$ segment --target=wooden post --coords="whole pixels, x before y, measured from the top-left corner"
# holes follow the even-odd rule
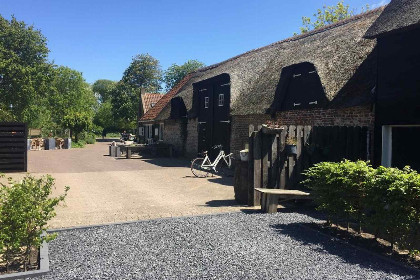
[[[253,207],[254,203],[254,151],[253,153],[254,147],[254,137],[255,133],[254,130],[254,126],[251,124],[249,127],[249,145],[248,150],[249,148],[248,169],[248,181],[247,179],[248,185],[248,205]]]
[[[287,133],[287,128],[283,130],[280,136],[279,150],[280,154],[279,171],[280,175],[279,182],[279,189],[285,189],[286,177],[286,173],[287,157],[285,153],[284,152],[285,141]]]
[[[262,142],[261,140],[262,148],[262,153],[261,157],[262,161],[261,163],[262,169],[262,188],[268,188],[269,180],[269,155],[271,152],[271,142],[270,144],[271,135],[265,134],[261,132],[261,136]]]
[[[294,172],[296,180],[295,182],[300,182],[301,178],[302,166],[302,150],[304,145],[303,142],[303,126],[297,126],[296,130],[297,148],[297,152],[295,165]]]
[[[261,172],[262,170],[261,162],[262,140],[262,134],[261,127],[263,126],[258,126],[258,130],[255,134],[254,139],[254,145],[253,149],[254,159],[254,189],[257,188],[261,188],[262,178]],[[257,206],[261,204],[260,199],[261,201],[260,193],[254,190],[253,205],[253,206]]]
[[[292,189],[294,184],[294,180],[293,176],[295,168],[295,156],[289,156],[287,160],[288,160],[288,179],[286,183],[286,188],[288,189]],[[292,125],[290,126],[289,127],[289,137],[296,137],[296,127]]]
[[[272,141],[271,155],[270,168],[271,171],[269,183],[270,188],[277,188],[278,182],[278,161],[279,163],[278,154],[278,139],[279,139],[278,135],[274,135]]]

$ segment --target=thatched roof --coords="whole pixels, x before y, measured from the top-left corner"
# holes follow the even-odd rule
[[[387,5],[382,13],[378,18],[368,30],[365,35],[366,38],[373,38],[387,34],[391,32],[396,32],[412,28],[420,28],[420,0],[392,0],[390,4]]]
[[[331,103],[337,106],[353,106],[369,102],[371,91],[374,86],[375,74],[374,59],[367,59],[368,63],[364,63],[366,59],[373,57],[376,41],[362,38],[366,31],[384,9],[382,7],[316,30],[283,40],[261,48],[250,51],[217,64],[200,69],[193,73],[191,78],[183,87],[177,96],[183,99],[188,110],[192,109],[193,89],[193,84],[216,76],[225,73],[229,74],[231,83],[231,115],[265,114],[274,100],[274,95],[280,76],[283,67],[303,62],[309,62],[314,64],[326,93],[326,97],[331,101],[335,98],[339,101]],[[161,114],[160,118],[168,118],[170,114],[170,106],[166,106]],[[351,97],[356,96],[357,102]]]

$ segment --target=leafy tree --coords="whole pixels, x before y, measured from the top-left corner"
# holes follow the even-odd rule
[[[90,129],[92,125],[92,118],[93,116],[87,112],[82,112],[70,111],[64,116],[63,121],[63,125],[71,129],[71,136],[75,135],[75,141],[78,142],[79,140],[79,135],[82,131]]]
[[[196,70],[205,66],[205,64],[197,60],[189,60],[182,65],[173,64],[165,71],[163,80],[166,85],[166,90],[168,91],[171,89],[178,83],[188,74]]]
[[[162,72],[161,67],[159,61],[148,54],[140,54],[133,57],[132,61],[128,68],[125,70],[121,81],[126,85],[132,88],[140,90],[142,88],[149,92],[158,92],[161,88],[160,84],[162,77]]]
[[[98,105],[99,106],[94,117],[94,124],[103,128],[104,131],[108,131],[112,130],[116,128],[115,118],[114,117],[112,105],[111,100],[108,100]]]
[[[92,89],[99,102],[102,103],[107,101],[110,100],[111,96],[111,92],[117,83],[114,81],[104,79],[100,79],[100,80],[95,81],[93,85],[92,84]]]
[[[138,114],[139,107],[140,101],[140,89],[131,86],[121,81],[116,84],[116,86],[112,92],[112,100],[111,98],[112,106],[112,113],[115,118],[117,125],[120,129],[127,128],[136,128],[136,121]]]
[[[78,133],[84,130],[89,129],[92,125],[96,103],[95,98],[90,86],[84,79],[81,73],[64,66],[61,66],[57,68],[56,67],[53,84],[53,91],[49,98],[52,112],[52,116],[53,122],[64,128],[69,128],[75,133],[76,141],[78,140]]]
[[[303,27],[300,28],[300,32],[303,34],[314,29],[317,29],[322,27],[339,21],[350,17],[354,15],[355,10],[350,10],[349,5],[344,4],[344,0],[340,0],[335,6],[323,6],[323,9],[318,9],[316,13],[314,14],[312,19],[309,17],[302,17],[302,21]],[[362,11],[369,10],[369,5],[366,5],[365,8],[362,8]]]
[[[20,121],[28,122],[29,126],[33,126],[35,122],[39,122],[39,114],[42,110],[46,96],[49,91],[49,87],[51,80],[51,74],[53,70],[52,64],[47,61],[49,51],[46,45],[46,38],[37,30],[32,26],[27,26],[24,22],[16,20],[14,17],[9,21],[0,16],[0,94],[2,107],[8,107],[12,105],[10,112],[14,116],[15,120]]]
[[[147,54],[142,54],[134,57],[130,65],[125,71],[121,80],[116,85],[111,92],[112,109],[118,128],[135,128],[139,109],[141,89],[150,92],[157,92],[161,88],[160,83],[162,79],[162,71],[158,60]]]

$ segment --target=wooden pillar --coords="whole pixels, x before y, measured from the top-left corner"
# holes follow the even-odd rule
[[[261,127],[263,126],[258,126],[258,130],[257,131],[254,135],[253,145],[254,165],[254,171],[253,169],[254,175],[254,184],[253,188],[261,188],[262,184],[262,161],[261,157],[262,147],[262,134]],[[257,206],[261,204],[261,198],[260,193],[254,190],[253,199],[253,206]]]
[[[248,159],[248,178],[247,182],[248,186],[248,205],[253,207],[254,203],[254,152],[253,154],[254,146],[254,136],[255,134],[253,125],[249,125],[249,145],[248,150],[249,148]]]

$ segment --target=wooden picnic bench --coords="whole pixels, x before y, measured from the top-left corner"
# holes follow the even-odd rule
[[[121,152],[125,152],[127,160],[131,158],[133,152],[148,152],[152,154],[154,156],[158,155],[163,156],[172,157],[173,155],[173,146],[171,145],[156,144],[150,145],[138,144],[140,145],[120,145],[121,149]]]
[[[268,213],[276,213],[279,202],[279,199],[283,199],[283,201],[287,200],[296,199],[312,199],[310,193],[298,190],[275,189],[259,188],[255,188],[255,192],[256,191],[261,193],[261,208],[263,212]]]
[[[139,152],[143,150],[146,150],[145,145],[136,145],[134,146],[130,145],[128,146],[124,146],[124,149],[126,154],[126,158],[129,159],[131,158],[132,152]]]

